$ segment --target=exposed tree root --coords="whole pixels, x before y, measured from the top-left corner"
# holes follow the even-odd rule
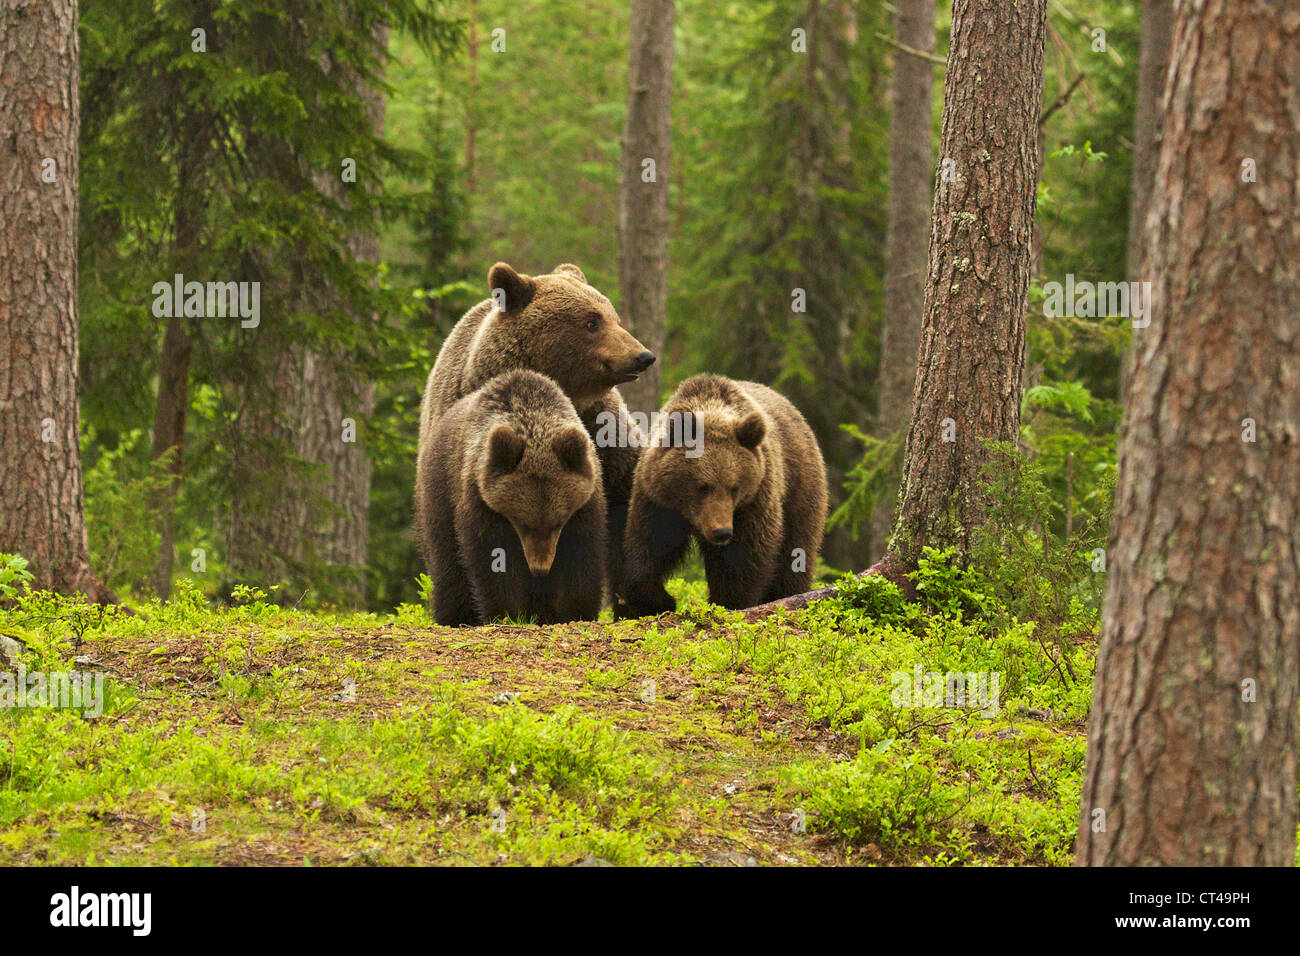
[[[758,620],[780,610],[795,611],[802,609],[816,602],[837,596],[838,588],[829,586],[790,596],[745,609],[743,613],[746,621]],[[909,601],[916,597],[914,585],[906,575],[910,568],[904,560],[891,552],[858,576],[878,575],[897,585]]]

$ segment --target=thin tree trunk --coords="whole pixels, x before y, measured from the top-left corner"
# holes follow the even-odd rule
[[[1127,279],[1139,282],[1143,251],[1142,235],[1151,193],[1154,187],[1154,176],[1164,118],[1159,106],[1169,55],[1173,15],[1171,0],[1143,0],[1138,81],[1130,187],[1130,202],[1127,249]],[[1122,403],[1128,384],[1129,361],[1126,353],[1121,364],[1119,379],[1119,394]]]
[[[989,455],[984,440],[1015,441],[1018,433],[1025,326],[1036,191],[1039,172],[1037,137],[1042,95],[1046,0],[1023,0],[1015,5],[996,0],[955,0],[945,86],[945,100],[924,312],[912,415],[904,457],[901,502],[889,553],[902,567],[913,565],[923,546],[968,548],[970,532],[984,520],[985,504],[979,490],[980,472]]]
[[[878,435],[885,439],[905,433],[909,423],[924,300],[932,193],[932,110],[933,64],[913,54],[896,52],[893,57],[890,134],[889,201],[882,321]],[[935,0],[898,0],[895,15],[895,38],[901,44],[926,53],[933,52],[935,37]],[[885,551],[893,521],[897,472],[893,474],[888,497],[878,503],[873,518],[871,554],[874,558]]]
[[[668,202],[671,137],[671,101],[675,0],[633,0],[631,8],[628,109],[622,149],[619,214],[621,313],[630,330],[656,355],[662,355],[666,322],[668,248],[670,224]],[[620,389],[631,410],[648,411],[658,408],[661,362],[642,373],[638,380]],[[653,180],[646,166],[646,160],[653,161]]]
[[[1136,331],[1128,408],[1121,436],[1102,640],[1097,665],[1076,856],[1079,865],[1292,865],[1295,859],[1298,685],[1300,681],[1300,254],[1297,170],[1300,165],[1300,13],[1267,0],[1188,0],[1176,7],[1169,72],[1161,105],[1165,125],[1143,235],[1141,273],[1153,281],[1150,327]],[[1245,159],[1256,162],[1256,182],[1242,179]]]
[[[193,342],[184,327],[185,318],[176,314],[167,320],[160,363],[159,384],[152,450],[152,456],[155,460],[171,452],[166,468],[171,480],[160,496],[158,504],[160,532],[160,545],[154,573],[153,590],[162,601],[169,598],[175,548],[175,501],[182,477],[189,374]]]
[[[160,545],[154,573],[153,590],[162,601],[169,597],[175,550],[175,505],[183,475],[189,376],[193,343],[183,316],[175,315],[167,319],[159,365],[159,382],[151,456],[155,461],[170,452],[166,468],[171,480],[160,496],[157,505],[160,533]],[[197,135],[182,144],[174,225],[173,249],[176,268],[183,274],[187,265],[197,261],[203,200],[203,187],[198,171],[196,151],[201,148],[202,138]]]
[[[75,0],[50,0],[40,4],[0,0],[0,161],[0,472],[4,477],[4,503],[0,510],[0,551],[20,554],[29,560],[35,587],[67,593],[80,592],[95,601],[116,601],[90,568],[79,449],[78,290],[77,246],[79,93],[78,14]]]
[[[476,110],[478,87],[478,0],[470,0],[468,32],[469,88],[465,109],[465,190],[467,202],[472,200],[476,189],[476,143],[477,115]]]
[[[1134,131],[1134,144],[1130,191],[1130,209],[1127,250],[1127,273],[1130,281],[1139,281],[1143,252],[1142,236],[1146,212],[1154,185],[1154,177],[1164,116],[1159,106],[1164,78],[1168,63],[1173,16],[1172,2],[1168,0],[1143,0],[1137,98]]]

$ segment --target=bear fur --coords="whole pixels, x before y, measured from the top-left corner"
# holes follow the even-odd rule
[[[701,374],[682,382],[659,415],[659,429],[637,465],[625,536],[626,606],[617,607],[619,616],[639,616],[675,610],[675,602],[663,586],[664,579],[686,555],[692,538],[700,543],[711,602],[730,609],[746,608],[809,590],[827,515],[827,482],[824,462],[815,436],[803,416],[786,398],[764,385]],[[702,439],[693,458],[672,421],[691,418]]]
[[[627,409],[616,387],[633,380],[654,362],[655,356],[624,328],[609,299],[589,284],[579,267],[564,263],[547,275],[527,276],[500,262],[489,271],[490,298],[471,308],[449,334],[429,376],[421,408],[421,435],[456,402],[495,376],[516,369],[532,369],[554,380],[572,402],[593,440],[607,416],[623,423],[630,441],[613,446],[598,444],[607,508],[607,574],[611,595],[621,592],[622,538],[635,468],[645,438],[638,427],[627,419]]]
[[[595,619],[601,610],[605,552],[605,506],[599,460],[593,444],[570,400],[553,380],[533,371],[518,370],[498,376],[423,424],[417,464],[416,534],[433,586],[434,618],[443,625],[482,624],[497,618],[530,619],[542,624]]]

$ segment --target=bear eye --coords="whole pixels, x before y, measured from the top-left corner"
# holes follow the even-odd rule
[[[710,487],[708,484],[700,484],[697,489],[700,496],[705,496],[709,493]]]
[[[586,327],[588,331],[593,332],[597,331],[600,326],[600,317],[594,314],[589,316],[586,323]]]

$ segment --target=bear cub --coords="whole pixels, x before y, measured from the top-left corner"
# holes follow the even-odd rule
[[[434,618],[442,625],[483,624],[497,618],[529,619],[544,624],[596,618],[601,610],[605,555],[605,504],[599,460],[591,440],[571,401],[554,381],[533,371],[517,370],[496,377],[452,405],[444,414],[423,423],[417,463],[416,533],[433,585]]]
[[[731,609],[745,608],[809,590],[826,519],[827,482],[824,462],[815,435],[799,411],[784,397],[764,385],[708,374],[688,378],[673,394],[659,416],[659,430],[637,463],[624,539],[627,591],[618,616],[642,616],[676,609],[662,582],[687,554],[692,538],[700,543],[711,603]],[[695,429],[694,441],[685,441],[683,429]]]

